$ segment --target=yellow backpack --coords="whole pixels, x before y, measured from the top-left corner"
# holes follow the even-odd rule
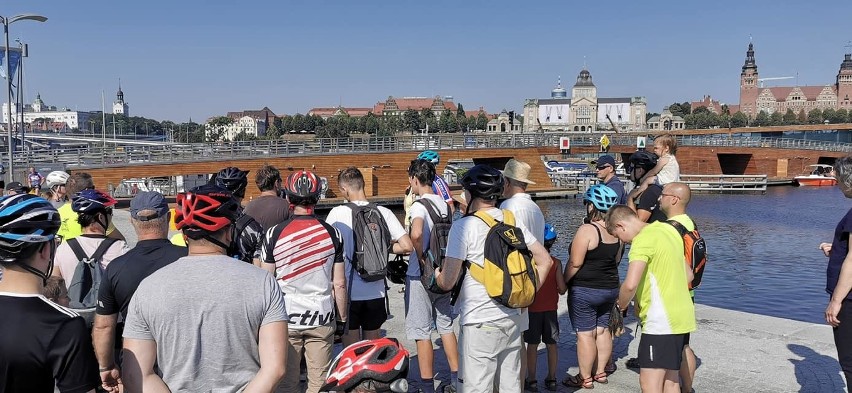
[[[509,308],[524,308],[532,304],[536,295],[538,279],[531,252],[527,247],[521,230],[514,226],[515,222],[514,216],[510,211],[503,209],[503,222],[496,220],[485,212],[478,211],[473,215],[484,221],[490,228],[485,240],[484,261],[484,267],[474,263],[467,262],[468,268],[472,277],[484,286],[488,294],[492,299]]]

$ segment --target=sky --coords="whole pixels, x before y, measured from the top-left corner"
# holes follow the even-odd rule
[[[452,96],[467,109],[482,107],[493,114],[503,109],[521,111],[525,98],[548,98],[558,76],[570,88],[585,63],[592,75],[600,97],[646,96],[649,112],[659,112],[670,103],[697,100],[708,94],[724,103],[738,104],[739,75],[751,35],[760,77],[797,76],[799,85],[833,84],[852,32],[849,28],[852,1],[720,0],[711,2],[673,1],[499,1],[259,1],[180,0],[108,1],[4,0],[0,8],[3,17],[32,12],[49,17],[48,22],[20,21],[10,25],[10,39],[29,43],[29,57],[24,62],[25,100],[31,102],[39,92],[46,104],[80,110],[100,110],[103,91],[109,112],[120,80],[131,115],[178,122],[199,121],[231,111],[268,107],[278,115],[304,113],[314,107],[370,107],[390,96]],[[795,78],[774,85],[796,85]]]

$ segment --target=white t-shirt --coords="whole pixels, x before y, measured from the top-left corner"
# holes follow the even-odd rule
[[[57,248],[55,258],[55,268],[58,269],[65,282],[67,288],[70,288],[72,279],[79,260],[66,240]],[[74,238],[78,241],[84,252],[89,256],[93,255],[105,237],[96,235],[87,235],[83,234]],[[104,270],[112,260],[126,253],[128,248],[125,242],[121,240],[117,240],[105,253],[101,261],[101,266]]]
[[[349,276],[352,270],[351,263],[355,250],[352,226],[352,209],[346,205],[342,205],[334,208],[330,211],[326,219],[327,223],[335,227],[339,232],[344,245],[344,255],[347,286],[349,282]],[[350,289],[351,300],[370,300],[385,297],[385,282],[382,280],[371,282],[364,281],[357,273],[352,280],[352,285]],[[388,209],[378,205],[378,209],[382,215],[389,229],[391,239],[394,243],[406,234],[405,230],[393,213]],[[366,201],[354,201],[355,205],[362,206],[369,204]]]
[[[430,239],[430,234],[433,222],[425,206],[419,202],[413,203],[410,211],[412,224],[415,218],[419,218],[423,219],[423,227],[422,242],[424,250],[429,249]],[[440,195],[433,194],[423,195],[421,199],[429,199],[437,209],[437,213],[442,216],[449,214],[449,206]],[[407,275],[414,277],[419,277],[421,273],[419,262],[419,257],[416,252],[411,252],[410,257]]]
[[[530,195],[526,193],[518,193],[503,202],[500,206],[501,209],[505,209],[511,211],[514,215],[516,224],[518,223],[522,224],[535,236],[535,240],[544,245],[544,235],[545,219],[541,210],[537,204],[532,200]]]
[[[491,321],[520,314],[520,309],[514,309],[502,306],[488,295],[484,286],[473,278],[470,273],[466,271],[457,304],[459,309],[460,321],[461,325]],[[489,228],[485,222],[474,216],[466,216],[454,222],[449,234],[446,254],[447,258],[454,258],[483,266],[485,241]],[[521,230],[527,245],[531,245],[537,240],[522,223],[516,222],[516,226]],[[495,208],[484,211],[497,220],[503,220],[502,210]]]

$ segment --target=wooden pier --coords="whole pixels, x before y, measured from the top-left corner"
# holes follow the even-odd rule
[[[767,175],[689,175],[681,174],[680,181],[687,184],[693,192],[710,193],[758,193],[765,194],[769,183]],[[549,173],[552,182],[555,187],[566,189],[574,189],[581,193],[593,185],[601,182],[594,176],[557,173]],[[633,182],[623,179],[627,193],[633,188]]]

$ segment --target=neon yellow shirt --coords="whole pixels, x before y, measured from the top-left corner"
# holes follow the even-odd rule
[[[170,238],[170,242],[175,245],[185,247],[187,246],[186,243],[185,239],[182,233],[179,232]]]
[[[68,240],[82,235],[83,231],[82,227],[78,221],[78,214],[72,210],[70,202],[65,202],[58,210],[61,222],[60,228],[57,234],[63,237],[64,240]],[[108,235],[115,231],[115,228],[111,220],[105,233]]]
[[[647,225],[633,240],[629,256],[629,262],[644,261],[647,265],[636,292],[636,303],[639,307],[639,315],[643,328],[643,333],[652,334],[684,334],[696,330],[695,309],[689,293],[682,239],[674,227],[664,222],[656,222]]]

